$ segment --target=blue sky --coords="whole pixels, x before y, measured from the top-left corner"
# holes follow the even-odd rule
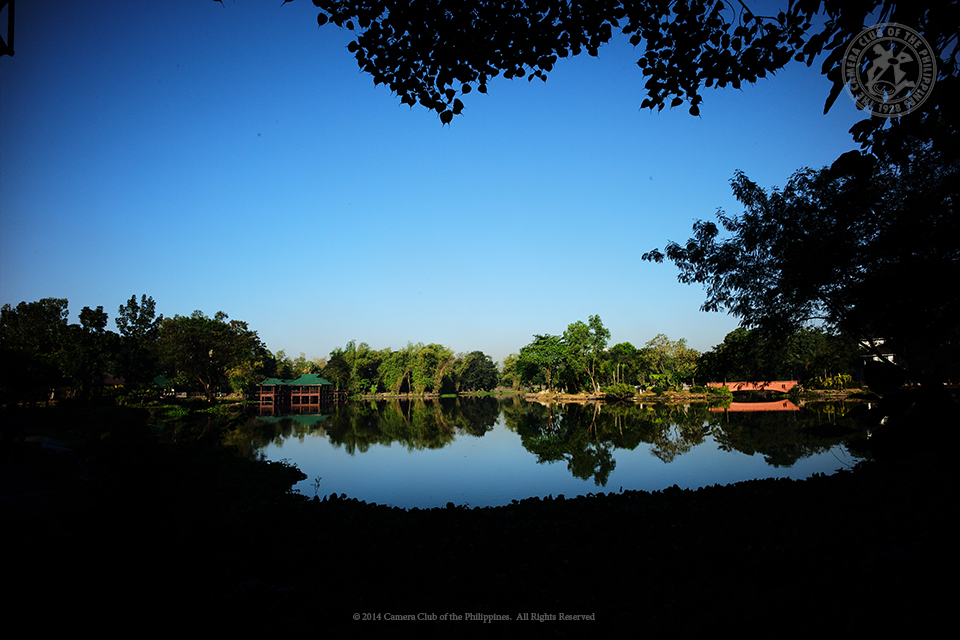
[[[706,90],[698,119],[679,109],[653,113],[638,108],[644,96],[636,51],[623,40],[602,48],[599,56],[562,60],[546,82],[493,80],[487,95],[471,93],[463,115],[444,127],[434,112],[408,106],[359,70],[346,48],[351,32],[318,26],[311,2],[170,0],[161,2],[19,2],[16,14],[16,56],[0,58],[0,304],[67,297],[74,320],[82,307],[102,305],[111,316],[131,295],[150,294],[163,315],[224,312],[251,325],[271,350],[319,357],[355,338],[379,349],[433,341],[459,351],[483,350],[497,360],[527,344],[535,333],[561,333],[569,323],[598,314],[616,341],[640,346],[660,332],[706,351],[738,324],[730,315],[701,313],[702,289],[677,284],[675,267],[641,262],[642,252],[689,236],[693,219],[739,211],[728,184],[737,169],[767,188],[783,184],[797,168],[824,166],[855,146],[847,131],[862,115],[842,96],[826,116],[821,113],[830,85],[815,66],[791,65],[775,77],[738,89]]]

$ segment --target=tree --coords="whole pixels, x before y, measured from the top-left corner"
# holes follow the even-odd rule
[[[212,402],[214,390],[230,370],[244,363],[261,359],[266,351],[256,332],[249,329],[247,323],[235,320],[227,322],[228,316],[220,311],[211,319],[198,310],[190,316],[176,316],[164,320],[160,327],[158,346],[162,362],[172,371],[202,385],[208,402]]]
[[[486,94],[489,80],[497,76],[545,80],[560,59],[586,52],[594,56],[618,31],[642,51],[637,64],[646,80],[641,108],[677,107],[687,102],[690,114],[698,115],[702,87],[740,87],[742,81],[753,82],[779,70],[792,61],[801,61],[810,66],[819,55],[827,53],[821,69],[834,83],[825,103],[826,112],[846,85],[841,66],[846,44],[869,24],[892,22],[909,25],[922,33],[940,55],[941,76],[956,76],[958,7],[956,2],[939,3],[934,7],[878,0],[850,4],[839,0],[791,1],[776,16],[760,15],[750,7],[755,1],[724,2],[713,0],[668,3],[657,0],[576,2],[568,0],[539,0],[532,2],[433,0],[412,3],[401,0],[313,0],[320,11],[317,20],[321,27],[329,22],[358,33],[348,47],[362,70],[400,96],[401,103],[435,109],[444,125],[465,109],[461,98],[475,89]],[[862,133],[867,137],[883,123],[873,122]],[[936,99],[929,107],[935,111],[944,103]]]
[[[392,352],[388,349],[382,358],[382,362],[379,372],[379,377],[385,390],[394,394],[398,394],[402,391],[405,382],[408,390],[412,387],[411,373],[415,357],[416,349],[413,344],[408,342],[407,346],[403,349]]]
[[[103,373],[117,373],[117,362],[120,351],[120,336],[112,332],[106,331],[108,316],[101,305],[94,309],[84,306],[79,315],[80,324],[70,324],[63,335],[62,347],[57,356],[60,367],[75,392],[83,396],[89,396],[93,386],[99,384]]]
[[[4,304],[0,311],[0,340],[5,346],[35,349],[42,353],[51,353],[59,348],[62,335],[68,325],[68,299],[45,298],[35,302],[20,302],[15,309],[9,304]]]
[[[701,379],[719,382],[734,381],[761,381],[782,379],[776,374],[770,373],[770,358],[758,332],[749,330],[743,327],[738,327],[726,335],[723,342],[701,356],[698,362],[697,374]]]
[[[301,352],[299,356],[293,361],[293,373],[295,378],[298,378],[306,374],[313,373],[313,364],[307,360],[305,352]]]
[[[138,342],[151,341],[155,339],[162,323],[163,315],[156,316],[155,310],[156,306],[154,299],[143,294],[139,305],[134,294],[126,304],[119,307],[115,322],[120,333],[125,338],[131,338]]]
[[[121,337],[121,350],[118,374],[126,378],[128,382],[144,382],[152,380],[158,373],[159,364],[156,352],[156,342],[163,319],[162,315],[156,316],[156,304],[153,298],[142,294],[139,304],[134,294],[126,304],[119,307],[115,322]]]
[[[411,378],[412,392],[417,395],[422,395],[429,389],[435,393],[439,393],[442,381],[448,367],[453,363],[454,355],[453,350],[438,344],[429,344],[425,346],[418,343],[411,369]]]
[[[517,367],[522,383],[534,383],[542,376],[548,390],[552,391],[554,378],[563,365],[565,358],[565,350],[562,338],[551,335],[535,335],[533,342],[521,348],[517,362]]]
[[[742,326],[759,329],[767,339],[791,335],[801,327],[818,326],[866,341],[879,356],[879,345],[894,349],[915,379],[940,382],[957,371],[960,353],[960,330],[956,321],[960,308],[960,296],[954,286],[933,287],[932,282],[960,282],[960,222],[957,210],[960,164],[951,145],[938,146],[937,140],[914,140],[897,162],[853,152],[843,155],[830,168],[798,170],[782,190],[765,191],[738,171],[732,182],[734,194],[745,209],[739,217],[717,212],[718,224],[699,220],[693,224],[694,236],[681,245],[671,241],[663,253],[656,249],[643,255],[643,259],[658,262],[666,258],[678,265],[680,283],[702,283],[707,291],[703,311],[725,310],[740,318]]]
[[[15,401],[49,399],[51,391],[63,381],[58,355],[68,330],[68,303],[66,299],[47,298],[34,302],[21,302],[15,307],[5,303],[0,310],[0,357],[4,365],[0,369],[0,392],[3,401]]]
[[[515,353],[511,353],[504,358],[500,374],[500,385],[509,386],[515,391],[519,389],[521,382],[521,377],[518,368],[519,354]]]
[[[294,364],[292,359],[281,349],[274,355],[276,377],[283,379],[292,379],[297,377],[294,373]]]
[[[381,375],[380,368],[384,357],[382,353],[371,348],[367,343],[363,342],[358,345],[355,340],[351,340],[342,348],[338,347],[331,352],[328,360],[323,369],[325,377],[336,384],[338,388],[352,394],[375,391],[379,383]],[[304,359],[304,365],[309,365]]]
[[[590,380],[594,393],[599,393],[600,387],[597,376],[597,364],[605,349],[611,333],[603,325],[599,315],[591,315],[589,319],[589,324],[579,321],[570,324],[563,334],[563,339],[566,349],[567,366],[576,373],[585,372]]]
[[[701,355],[697,365],[697,375],[703,379],[715,381],[765,381],[795,379],[805,383],[812,378],[830,375],[853,373],[856,354],[856,341],[844,336],[836,335],[814,328],[803,328],[792,334],[768,339],[759,331],[739,327],[726,335],[722,344],[716,346],[710,351]]]
[[[245,397],[255,391],[255,387],[267,377],[263,373],[263,369],[265,364],[265,360],[260,359],[256,360],[244,360],[226,370],[225,375],[227,382],[235,395]]]
[[[459,374],[459,386],[468,391],[482,390],[487,391],[494,389],[497,385],[499,380],[499,373],[496,365],[490,356],[480,351],[473,351],[462,359],[466,364]]]
[[[683,380],[692,378],[696,370],[696,361],[699,356],[698,352],[686,346],[686,340],[682,338],[677,341],[671,341],[665,334],[659,334],[647,342],[643,350],[647,367],[652,372],[654,379],[664,386],[676,386]]]
[[[637,361],[638,351],[629,341],[612,346],[608,352],[608,360],[611,371],[611,381],[613,385],[622,384],[636,385],[638,381]]]

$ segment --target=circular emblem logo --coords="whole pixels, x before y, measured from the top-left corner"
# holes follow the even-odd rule
[[[912,29],[896,23],[884,23],[866,29],[848,44],[843,61],[843,71],[847,91],[854,101],[858,109],[870,111],[873,115],[890,118],[905,115],[917,109],[929,95],[936,79],[936,58],[933,51],[923,37]]]

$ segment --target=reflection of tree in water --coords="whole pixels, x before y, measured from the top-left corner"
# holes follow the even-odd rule
[[[844,430],[836,431],[846,409],[842,406],[785,413],[711,413],[707,404],[673,405],[581,404],[545,405],[514,398],[498,401],[492,398],[417,399],[398,401],[347,402],[330,408],[330,414],[322,416],[289,416],[278,418],[250,418],[226,435],[226,443],[238,448],[244,455],[252,457],[270,443],[282,445],[285,440],[324,436],[351,454],[368,451],[372,446],[397,443],[410,450],[443,448],[459,437],[481,437],[492,429],[501,415],[506,428],[518,434],[522,444],[542,465],[564,461],[573,476],[584,480],[592,478],[598,486],[605,486],[616,465],[615,452],[619,449],[633,450],[643,444],[651,445],[651,454],[668,464],[713,436],[722,450],[763,455],[769,465],[788,468],[800,459],[829,449],[840,441]]]
[[[165,407],[152,412],[147,422],[157,434],[160,442],[187,442],[199,440],[221,440],[241,429],[247,420],[247,416],[239,412],[223,414],[217,414],[201,411],[189,413],[186,409],[176,407]]]
[[[816,437],[814,428],[845,412],[845,408],[833,406],[803,412],[800,421],[796,413],[711,413],[709,404],[695,403],[688,405],[548,405],[516,402],[502,405],[506,427],[520,434],[523,445],[542,463],[566,460],[571,473],[578,478],[593,477],[599,486],[604,484],[615,465],[614,452],[618,449],[634,449],[641,444],[651,444],[651,454],[668,464],[713,436],[723,450],[744,452],[747,456],[762,452],[768,464],[777,467],[793,465],[797,460],[828,450],[840,442],[839,437]]]
[[[285,440],[296,438],[302,442],[308,436],[326,436],[334,446],[342,446],[351,455],[368,451],[373,446],[397,443],[411,450],[441,448],[451,443],[458,435],[479,437],[492,430],[499,415],[499,405],[494,398],[454,399],[450,402],[419,399],[395,401],[349,402],[329,407],[327,415],[305,415],[274,417],[250,417],[244,426],[231,434],[229,443],[251,456],[269,444],[282,445]]]
[[[365,452],[373,445],[389,445],[397,443],[410,450],[443,448],[455,438],[454,430],[448,423],[450,419],[444,415],[437,403],[420,398],[410,401],[372,402],[368,404],[348,403],[338,406],[331,424],[326,427],[328,439],[336,446],[344,446],[348,453]],[[363,406],[362,410],[354,409]]]
[[[500,404],[494,397],[462,398],[457,397],[450,399],[441,399],[440,403],[443,407],[445,412],[453,409],[456,418],[454,424],[458,434],[480,437],[493,430],[500,415]]]
[[[224,444],[235,447],[244,458],[258,457],[259,453],[270,444],[281,445],[286,441],[296,439],[302,443],[306,438],[324,434],[323,426],[330,416],[323,414],[305,414],[292,416],[248,416],[233,430],[224,434],[223,440]]]
[[[606,435],[605,421],[600,418],[603,412],[600,405],[541,405],[537,403],[528,403],[521,408],[514,405],[513,410],[503,412],[509,427],[520,435],[523,446],[537,457],[539,464],[566,461],[568,469],[573,476],[584,480],[593,478],[597,486],[605,486],[610,474],[614,470],[616,462],[613,456],[616,446]]]
[[[648,423],[650,434],[647,442],[652,445],[651,453],[665,463],[669,463],[701,444],[710,433],[710,428],[706,425],[708,413],[706,405],[691,405],[685,406],[660,404],[653,407]]]
[[[710,416],[712,432],[719,447],[726,451],[736,451],[749,455],[762,454],[769,465],[779,468],[789,468],[800,460],[829,450],[843,441],[844,430],[831,430],[827,437],[822,436],[824,423],[833,424],[834,415],[843,415],[846,410],[843,406],[837,407],[835,402],[821,405],[808,404],[802,411],[784,412],[729,413],[715,413]]]

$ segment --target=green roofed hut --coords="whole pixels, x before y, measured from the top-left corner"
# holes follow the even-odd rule
[[[321,405],[339,401],[344,394],[337,391],[332,383],[315,374],[305,374],[294,380],[267,378],[258,385],[260,413],[303,413],[307,412],[316,413]]]

